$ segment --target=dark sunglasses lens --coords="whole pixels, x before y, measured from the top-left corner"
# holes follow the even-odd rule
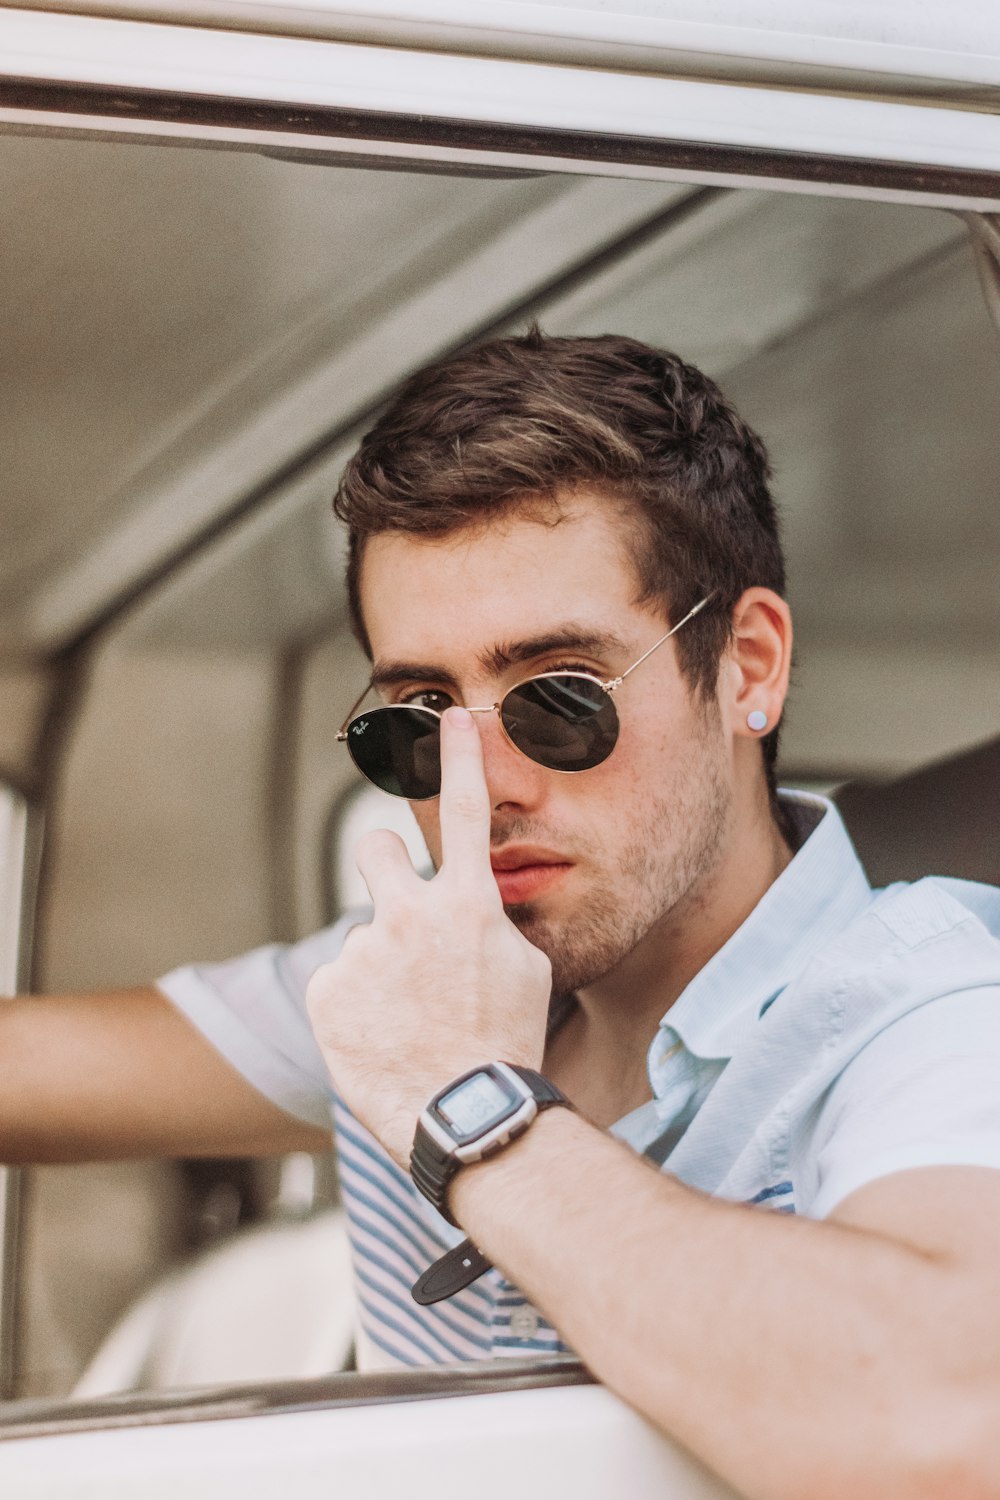
[[[352,720],[347,729],[347,746],[357,767],[367,779],[386,792],[411,800],[424,800],[439,795],[441,778],[440,759],[440,720],[429,710],[405,705],[377,708]]]
[[[572,674],[537,677],[511,690],[501,704],[501,717],[508,736],[517,747],[534,761],[548,768],[563,771],[580,771],[593,768],[609,757],[617,741],[620,723],[612,699],[595,680]]]

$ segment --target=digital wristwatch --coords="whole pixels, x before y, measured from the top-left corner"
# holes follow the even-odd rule
[[[501,1061],[473,1068],[436,1093],[418,1118],[410,1162],[411,1178],[418,1189],[449,1222],[456,1224],[447,1206],[448,1186],[462,1166],[489,1159],[525,1132],[539,1111],[555,1105],[572,1107],[565,1095],[540,1073]],[[412,1296],[423,1305],[440,1300],[470,1284],[491,1265],[467,1240],[432,1265],[412,1288]]]

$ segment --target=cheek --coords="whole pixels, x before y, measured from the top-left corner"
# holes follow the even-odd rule
[[[655,747],[645,736],[629,732],[623,723],[615,747],[608,759],[588,771],[564,777],[553,774],[550,785],[549,813],[558,821],[561,813],[605,846],[613,846],[624,829],[631,830],[637,807],[641,806],[648,788],[656,776],[658,760]]]
[[[612,756],[595,774],[604,773],[601,790],[603,798],[625,810],[628,797],[656,795],[681,782],[713,752],[713,727],[695,707],[684,700],[668,706],[661,700],[651,699],[631,706],[632,713],[621,712],[619,738]]]
[[[645,709],[637,705],[630,714],[621,713],[618,742],[604,769],[623,787],[669,773],[672,756],[678,745],[678,725],[659,705]]]

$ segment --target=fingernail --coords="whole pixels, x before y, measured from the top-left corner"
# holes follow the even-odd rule
[[[463,707],[459,706],[453,706],[447,710],[447,715],[454,727],[461,729],[470,729],[473,725],[473,718],[471,713]]]

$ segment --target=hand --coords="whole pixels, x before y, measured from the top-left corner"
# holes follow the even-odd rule
[[[401,838],[385,829],[363,836],[356,857],[376,909],[372,923],[353,929],[336,961],[317,970],[305,997],[313,1029],[339,1094],[354,1114],[402,1166],[407,1166],[417,1117],[432,1095],[460,1073],[497,1059],[534,1068],[541,1066],[551,985],[549,958],[528,942],[506,916],[489,858],[491,809],[478,730],[470,713],[453,707],[444,714],[441,736],[442,780],[439,809],[442,846],[441,868],[430,882],[416,875]]]

